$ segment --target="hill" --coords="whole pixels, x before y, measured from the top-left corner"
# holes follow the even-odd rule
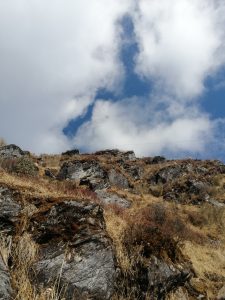
[[[13,145],[0,146],[0,299],[42,300],[77,299],[111,299],[115,300],[130,299],[225,299],[225,238],[224,234],[225,222],[225,165],[218,161],[185,159],[181,160],[167,160],[162,156],[137,158],[133,151],[105,150],[90,154],[80,154],[78,150],[68,151],[59,155],[44,155],[36,156]]]

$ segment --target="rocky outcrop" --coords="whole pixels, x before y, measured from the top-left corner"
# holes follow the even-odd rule
[[[182,166],[176,165],[174,166],[170,166],[163,168],[157,172],[156,173],[153,177],[151,177],[149,181],[154,184],[164,184],[173,181],[177,179],[177,177],[180,177],[182,173],[184,173],[181,167]]]
[[[129,164],[123,163],[122,166],[124,170],[134,181],[139,180],[143,177],[143,168],[137,165],[133,164]]]
[[[0,254],[0,300],[8,300],[12,299],[12,290],[11,286],[9,273],[7,268]]]
[[[69,150],[67,151],[62,153],[63,156],[68,156],[79,155],[79,150],[77,149],[71,149],[73,150]]]
[[[119,188],[125,189],[129,188],[129,183],[127,179],[123,174],[119,172],[114,169],[111,169],[108,173],[109,183],[113,186],[117,186]]]
[[[30,231],[35,241],[39,244],[40,250],[38,261],[34,265],[37,286],[44,286],[51,287],[58,281],[61,290],[65,288],[66,299],[71,300],[76,296],[80,299],[110,299],[114,291],[115,283],[115,271],[114,254],[112,249],[111,242],[105,231],[105,226],[102,209],[98,205],[84,202],[72,201],[65,201],[54,205],[47,210],[36,214],[31,220]]]
[[[21,211],[21,205],[14,199],[18,196],[15,192],[11,191],[6,187],[0,186],[0,235],[1,241],[14,234],[16,225],[19,220],[19,216]],[[5,247],[1,242],[0,247],[0,300],[8,300],[12,299],[12,292],[10,276],[7,264],[7,258],[3,254],[6,252]]]
[[[27,152],[22,151],[19,147],[13,144],[9,144],[11,145],[8,145],[0,147],[0,157],[3,158],[19,158],[27,154],[25,153]]]
[[[211,199],[209,192],[212,184],[212,180],[213,176],[220,174],[224,174],[225,169],[223,164],[222,164],[217,161],[206,161],[202,162],[194,161],[188,160],[190,161],[184,161],[179,164],[177,163],[164,167],[157,171],[149,178],[148,182],[150,185],[150,190],[155,191],[156,188],[153,186],[161,186],[162,190],[158,195],[162,195],[165,200],[174,201],[181,203],[186,203],[199,204],[203,202],[207,202],[216,201],[215,199]]]
[[[21,210],[21,206],[15,199],[16,195],[11,191],[7,188],[4,187],[0,187],[0,230],[1,232],[5,232],[11,234],[14,232],[15,227],[17,220],[18,222],[20,212]]]
[[[136,157],[134,151],[126,151],[124,152],[117,149],[108,149],[104,150],[95,152],[95,155],[107,156],[116,157],[120,158],[124,160],[128,160],[132,161],[136,159]]]
[[[93,190],[98,190],[106,188],[110,186],[110,185],[119,187],[120,188],[129,188],[129,183],[127,179],[123,174],[119,172],[114,169],[107,171],[102,167],[98,161],[87,160],[83,161],[77,160],[78,161],[68,162],[64,163],[59,172],[57,178],[62,180],[65,179],[70,179],[78,181],[80,185],[84,185],[88,187]]]
[[[157,164],[166,162],[166,158],[162,156],[156,156],[154,157],[150,157],[144,158],[144,162],[147,164]]]
[[[150,294],[152,295],[152,299],[164,299],[165,297],[170,291],[175,290],[180,286],[184,285],[185,282],[191,277],[191,273],[189,271],[185,270],[179,270],[172,265],[173,264],[169,265],[163,261],[153,256],[150,261],[148,268],[148,278]]]
[[[63,179],[72,179],[78,181],[83,185],[87,185],[88,186],[92,189],[99,189],[104,188],[108,186],[107,178],[107,174],[106,172],[100,165],[97,161],[82,161],[76,160],[78,161],[68,162],[64,163],[60,170],[58,175],[57,178],[62,180]]]
[[[120,197],[117,195],[111,192],[107,192],[106,190],[97,190],[96,193],[98,197],[99,198],[101,203],[105,205],[116,205],[123,208],[129,208],[131,205],[131,201],[128,200],[124,198]]]

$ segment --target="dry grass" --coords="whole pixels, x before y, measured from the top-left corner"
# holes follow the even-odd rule
[[[0,138],[0,147],[7,145],[6,144],[5,140],[2,138]]]
[[[185,242],[183,249],[183,252],[189,259],[191,261],[197,277],[192,279],[192,283],[199,291],[203,292],[207,291],[209,299],[214,299],[225,280],[225,249],[224,245],[214,245],[210,244],[206,245],[201,245],[189,242]]]
[[[18,299],[28,300],[35,299],[36,295],[36,292],[34,287],[30,281],[29,276],[30,269],[32,264],[35,260],[38,249],[37,245],[33,241],[31,237],[28,233],[25,233],[21,236],[17,237],[13,244],[12,251],[12,255],[13,267],[11,271],[12,284],[16,293],[15,300]]]
[[[148,244],[152,245],[147,252],[151,253],[157,249],[157,254],[166,257],[165,252],[170,252],[170,247],[175,253],[178,243],[183,254],[192,264],[197,277],[192,279],[193,285],[200,291],[208,293],[209,299],[214,299],[221,285],[221,281],[225,279],[225,250],[224,225],[225,208],[217,208],[210,205],[193,206],[189,205],[176,205],[171,202],[166,203],[162,198],[162,186],[153,187],[152,193],[156,196],[150,194],[150,185],[146,183],[149,178],[162,167],[179,164],[183,162],[171,161],[156,165],[144,165],[140,160],[135,163],[145,168],[143,180],[135,182],[133,191],[119,189],[115,187],[111,188],[111,192],[115,193],[119,196],[128,199],[132,202],[132,207],[125,210],[115,206],[105,207],[104,215],[106,223],[107,231],[113,242],[116,254],[117,262],[124,276],[124,280],[121,284],[121,290],[112,300],[132,300],[136,299],[132,290],[127,289],[125,294],[122,290],[127,283],[126,279],[134,275],[136,263],[143,260],[143,248]],[[91,155],[84,155],[69,157],[63,157],[59,155],[42,155],[41,160],[36,157],[31,158],[39,163],[39,174],[38,178],[20,177],[0,169],[0,184],[5,185],[19,191],[24,200],[23,217],[20,223],[20,235],[15,239],[12,248],[11,241],[3,237],[0,241],[0,253],[4,261],[8,261],[9,256],[13,256],[13,267],[11,271],[14,286],[17,291],[16,300],[61,300],[65,298],[59,289],[58,280],[52,288],[44,289],[38,294],[29,278],[30,267],[36,256],[38,250],[37,246],[26,232],[30,217],[37,209],[32,203],[32,198],[39,198],[42,205],[50,201],[60,201],[64,199],[69,199],[97,201],[96,194],[84,188],[79,187],[75,181],[57,181],[44,176],[45,167],[57,171],[64,161],[75,160],[93,160],[98,161],[107,169],[114,168],[126,176],[131,181],[130,177],[116,163],[117,158]],[[213,178],[213,186],[210,191],[211,194],[218,196],[221,200],[225,199],[225,175],[220,175]],[[182,298],[189,299],[185,290],[179,288],[178,291],[168,295],[167,300],[177,300]],[[167,253],[167,258],[169,257],[172,253]],[[205,238],[203,242],[201,236]]]
[[[35,286],[31,281],[31,271],[32,265],[35,261],[38,253],[38,245],[33,241],[31,237],[28,233],[25,233],[21,236],[16,238],[13,245],[11,254],[12,256],[13,266],[11,272],[12,284],[14,289],[16,293],[14,300],[66,300],[65,296],[65,290],[60,288],[61,272],[57,279],[51,288],[43,288],[38,291]]]
[[[20,192],[21,196],[28,200],[34,198],[46,199],[50,198],[55,199],[63,199],[61,198],[67,199],[82,200],[84,199],[92,201],[97,201],[97,195],[86,188],[78,187],[76,183],[72,181],[50,181],[47,179],[39,177],[35,178],[24,176],[19,176],[10,174],[3,170],[0,170],[0,184],[8,187]]]

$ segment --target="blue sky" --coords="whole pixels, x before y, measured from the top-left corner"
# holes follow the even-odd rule
[[[55,1],[53,7],[50,0],[42,1],[26,0],[16,3],[12,0],[6,2],[0,1],[0,135],[10,142],[37,153],[57,153],[74,147],[89,152],[106,148],[133,149],[138,156],[161,155],[172,157],[212,158],[225,160],[225,136],[224,132],[225,108],[225,1],[207,0],[173,0],[169,3],[165,0],[124,0],[119,2],[99,0],[69,0],[66,4],[61,0]]]

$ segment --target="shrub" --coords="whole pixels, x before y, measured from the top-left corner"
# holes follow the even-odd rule
[[[128,255],[134,253],[134,248],[141,246],[143,251],[142,256],[148,257],[153,254],[157,256],[161,256],[166,253],[172,260],[176,260],[177,253],[180,253],[178,246],[183,240],[188,239],[194,239],[198,238],[191,230],[187,228],[185,224],[181,218],[174,209],[169,208],[162,204],[155,204],[143,209],[142,209],[135,215],[129,220],[127,228],[125,232],[124,239],[125,248],[127,249]]]
[[[0,163],[1,167],[5,170],[13,173],[27,175],[32,176],[36,176],[38,173],[38,169],[33,162],[33,161],[26,157],[22,157],[20,158],[10,158],[2,159]]]

